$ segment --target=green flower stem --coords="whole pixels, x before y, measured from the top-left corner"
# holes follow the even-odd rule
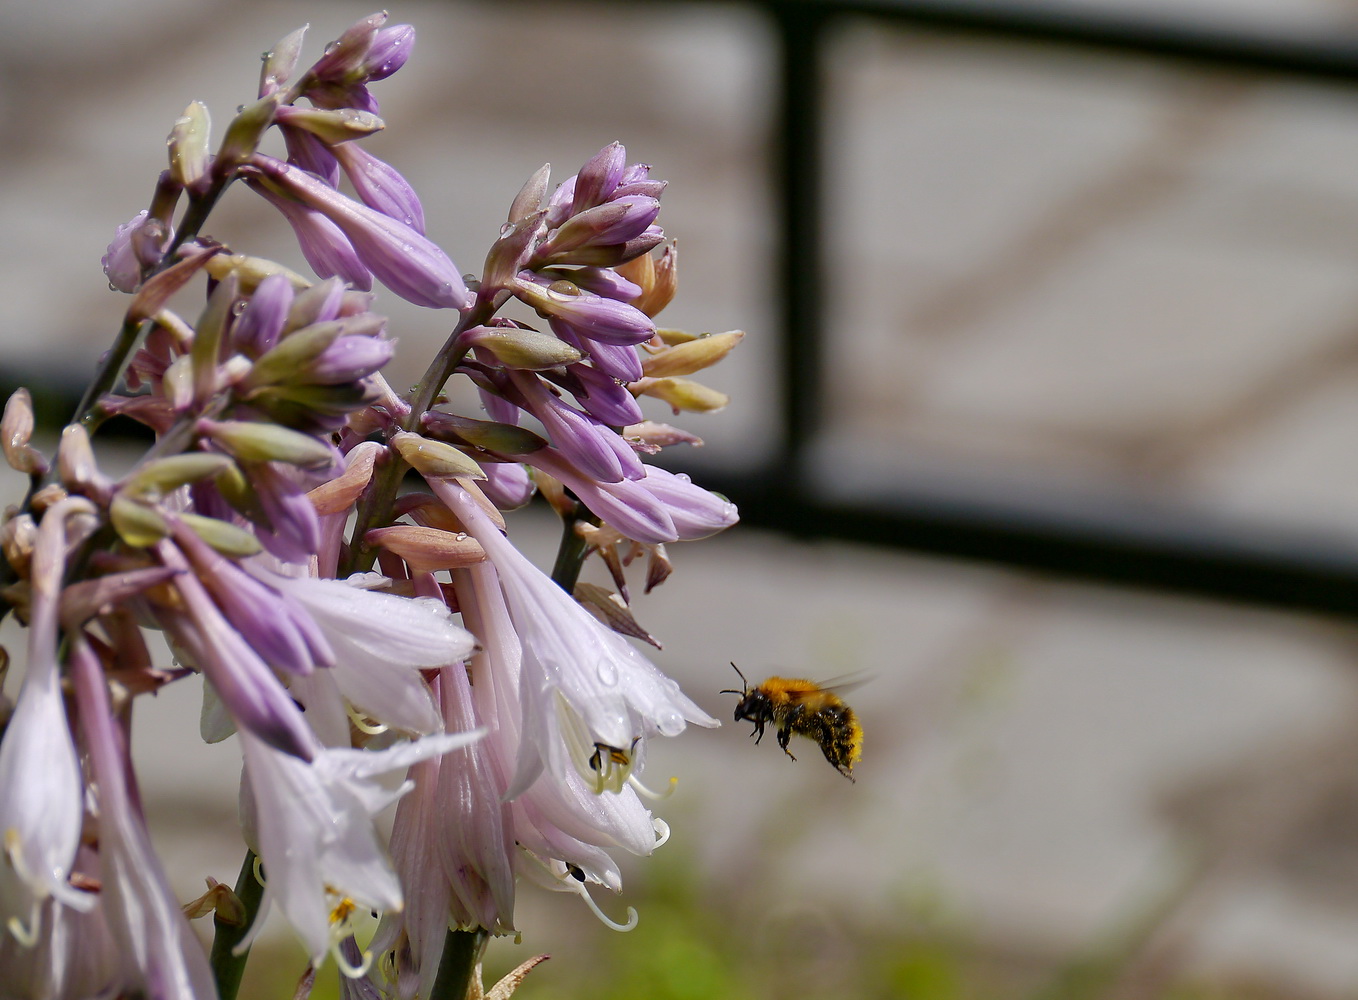
[[[340,577],[371,569],[376,559],[376,549],[366,543],[365,536],[369,529],[389,523],[391,510],[408,465],[389,449],[387,460],[376,472],[358,506],[348,554],[340,568]],[[463,316],[420,380],[413,389],[409,400],[410,410],[402,422],[402,430],[418,432],[420,419],[434,403],[443,387],[466,355],[466,348],[459,345],[461,334],[468,329],[485,323],[496,311],[491,297],[483,292],[473,307]]]
[[[574,513],[562,516],[562,533],[555,562],[551,574],[551,579],[569,594],[573,594],[584,560],[588,554],[589,549],[586,541],[576,529],[577,524],[584,522],[598,523],[581,505],[577,504]]]
[[[244,909],[244,919],[240,925],[223,921],[220,916],[214,917],[215,933],[210,955],[210,962],[217,988],[219,1000],[235,1000],[249,955],[249,948],[237,956],[232,952],[251,927],[257,917],[264,890],[254,873],[256,855],[248,849],[234,890]]]
[[[464,1000],[468,997],[477,965],[483,955],[490,936],[485,930],[465,931],[449,929],[446,935],[439,970],[428,1000]]]

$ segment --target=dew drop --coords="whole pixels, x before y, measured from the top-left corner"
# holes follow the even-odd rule
[[[402,251],[408,254],[413,253],[414,249],[412,244],[407,243],[402,245]]]
[[[618,680],[618,671],[615,665],[606,660],[601,660],[597,666],[596,671],[599,681],[607,686],[613,686],[617,684]]]

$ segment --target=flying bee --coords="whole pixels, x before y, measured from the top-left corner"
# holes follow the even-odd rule
[[[861,759],[863,732],[855,714],[836,692],[845,691],[858,684],[823,686],[809,680],[772,677],[752,688],[743,674],[732,664],[743,683],[743,690],[727,689],[720,692],[740,695],[741,699],[735,708],[734,721],[751,721],[755,727],[751,734],[758,744],[763,737],[766,724],[776,726],[778,744],[789,757],[796,759],[789,749],[791,735],[796,734],[807,738],[818,744],[828,762],[853,783],[852,768]]]

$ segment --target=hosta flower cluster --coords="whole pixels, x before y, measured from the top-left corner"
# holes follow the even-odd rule
[[[32,446],[32,410],[22,390],[8,401],[0,433],[9,465],[29,476],[32,490],[4,524],[5,608],[28,626],[27,669],[0,742],[0,958],[6,996],[204,998],[231,994],[237,963],[273,909],[297,932],[315,968],[333,954],[352,996],[430,996],[454,936],[516,933],[515,894],[524,882],[576,893],[602,917],[588,886],[621,887],[616,852],[649,855],[669,834],[643,801],[647,741],[714,723],[627,638],[650,640],[628,609],[627,567],[641,560],[648,591],[671,572],[665,544],[714,534],[737,519],[731,503],[648,461],[665,446],[698,439],[644,415],[640,396],[674,412],[718,409],[726,398],[690,378],[734,348],[740,332],[695,337],[657,328],[654,318],[675,293],[676,256],[657,223],[664,184],[614,142],[554,188],[544,166],[517,193],[475,279],[426,236],[421,200],[397,170],[365,151],[362,140],[383,127],[370,85],[401,68],[412,50],[414,30],[377,14],[355,24],[305,67],[299,30],[266,53],[259,91],[214,141],[206,107],[193,103],[175,124],[150,206],[117,232],[103,263],[111,287],[131,295],[118,338],[52,459]],[[147,831],[129,749],[136,698],[201,674],[205,740],[236,739],[243,761],[240,822],[251,856],[242,875],[264,887],[257,913],[223,884],[186,908],[172,894]],[[205,225],[223,193],[237,181],[276,208],[294,232],[311,277],[212,240]],[[380,375],[394,348],[373,285],[429,309],[442,343],[419,384],[400,395]],[[569,527],[552,577],[515,548],[502,513],[543,495]],[[155,445],[119,477],[101,470],[91,438],[109,415],[133,418],[155,431]],[[212,911],[244,933],[209,961],[187,919]],[[575,580],[582,560],[593,553],[607,566],[617,592]],[[453,379],[481,401],[471,414],[445,401]],[[399,798],[389,844],[373,818]],[[381,914],[376,933],[355,937],[356,916]],[[201,289],[201,312],[181,309]]]

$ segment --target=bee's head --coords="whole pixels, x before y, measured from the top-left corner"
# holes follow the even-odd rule
[[[757,723],[761,723],[771,721],[773,717],[772,704],[767,694],[758,688],[752,689],[747,689],[743,692],[730,692],[744,694],[741,700],[735,707],[734,721],[748,720]]]

